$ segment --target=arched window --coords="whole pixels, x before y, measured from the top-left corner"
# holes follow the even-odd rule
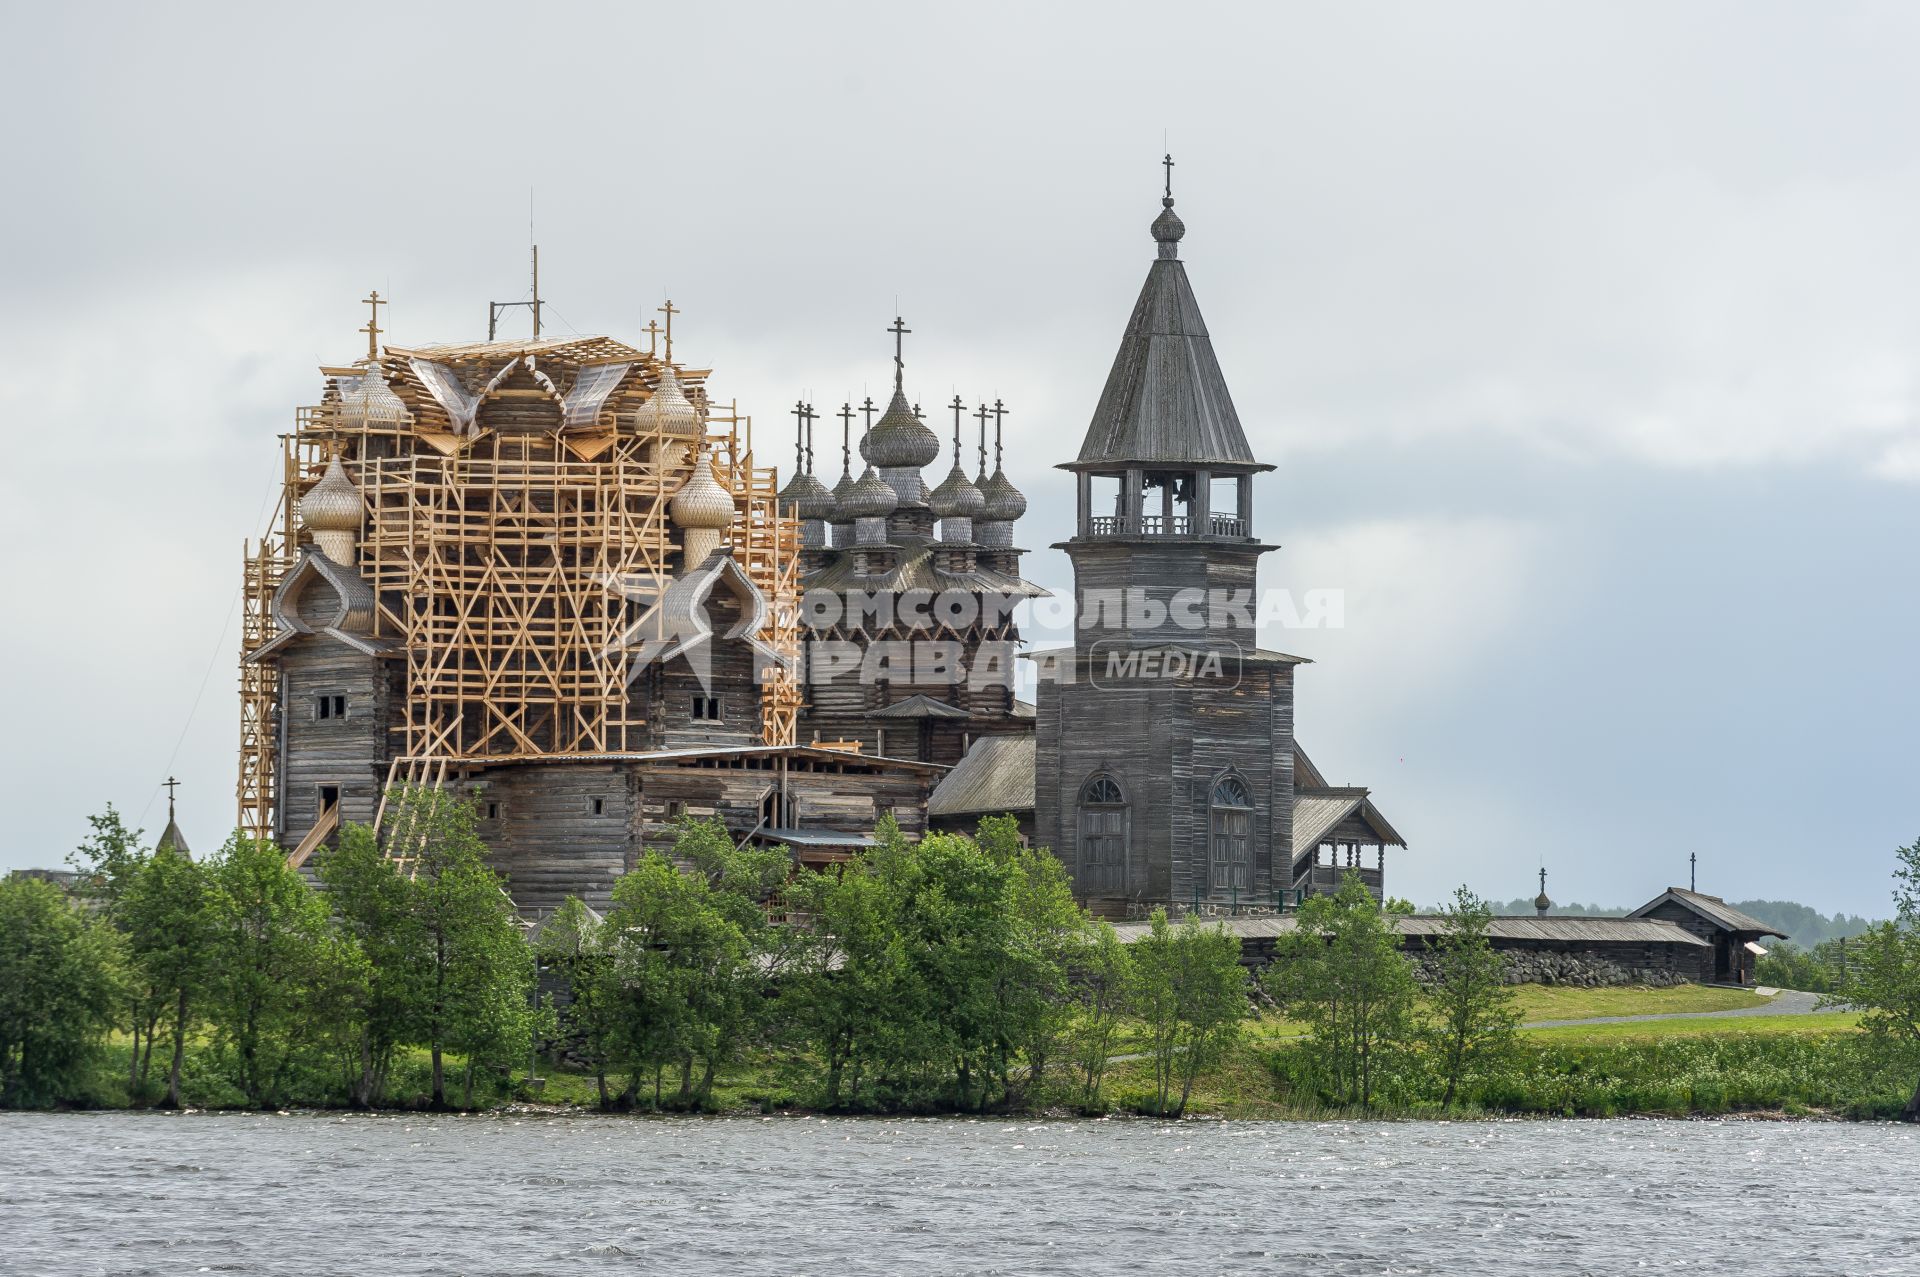
[[[1251,793],[1243,779],[1231,772],[1216,779],[1211,792],[1209,814],[1210,842],[1210,888],[1215,895],[1250,897],[1254,887],[1252,847],[1253,805]]]
[[[1080,850],[1077,886],[1083,895],[1115,894],[1125,890],[1128,834],[1128,811],[1124,794],[1116,779],[1107,773],[1097,773],[1082,786],[1079,807],[1079,838]]]

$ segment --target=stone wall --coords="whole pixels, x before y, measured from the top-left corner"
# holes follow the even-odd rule
[[[1596,951],[1567,951],[1503,949],[1501,955],[1505,968],[1505,982],[1511,984],[1566,985],[1580,987],[1643,986],[1664,987],[1687,983],[1686,975],[1666,967],[1631,965]],[[1424,983],[1432,978],[1437,955],[1422,951],[1412,953],[1417,975]]]

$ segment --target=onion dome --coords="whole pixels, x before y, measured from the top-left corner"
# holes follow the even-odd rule
[[[696,457],[691,475],[670,500],[669,512],[675,524],[682,529],[704,529],[719,530],[728,528],[734,522],[735,510],[733,498],[719,482],[709,461],[703,457]]]
[[[861,479],[850,488],[846,497],[839,505],[839,514],[842,519],[885,518],[893,514],[898,506],[898,498],[893,488],[869,465]]]
[[[781,509],[794,511],[799,519],[828,521],[834,517],[836,503],[835,496],[811,473],[799,470],[780,492],[777,499]]]
[[[981,491],[971,482],[957,460],[948,476],[928,497],[928,506],[936,518],[973,518],[981,515],[986,503]]]
[[[1163,199],[1163,210],[1156,218],[1151,226],[1152,237],[1158,242],[1164,244],[1176,244],[1184,237],[1185,229],[1183,222],[1173,211],[1174,201],[1170,196]]]
[[[977,517],[985,521],[1012,522],[1022,517],[1027,509],[1026,497],[1009,481],[1002,468],[997,468],[993,474],[980,483],[979,488],[985,506]]]
[[[848,501],[851,493],[857,484],[849,471],[843,471],[843,474],[832,490],[830,496],[834,506],[832,513],[826,516],[831,522],[842,523],[851,522],[854,517],[848,510]]]
[[[343,532],[356,534],[361,526],[363,507],[361,495],[348,476],[336,455],[330,462],[321,480],[297,501],[296,511],[304,528],[313,533]]]
[[[798,508],[808,494],[803,480],[808,477],[803,470],[796,469],[786,485],[781,488],[776,497],[777,508],[783,513],[792,513],[798,517]]]
[[[700,413],[681,387],[675,370],[671,364],[661,364],[658,382],[648,400],[635,410],[635,423],[637,428],[648,431],[659,431],[668,435],[699,436],[704,429]]]
[[[379,365],[376,361],[369,364],[360,378],[342,392],[339,409],[340,416],[346,424],[358,426],[400,424],[411,420],[412,414],[404,402],[389,386]]]
[[[938,437],[915,414],[902,389],[897,386],[887,410],[860,444],[863,457],[873,465],[888,469],[920,468],[935,460],[941,451]]]

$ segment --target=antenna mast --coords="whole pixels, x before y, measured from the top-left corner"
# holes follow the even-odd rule
[[[529,308],[532,315],[533,337],[537,339],[542,332],[542,301],[539,289],[539,265],[538,244],[532,246],[532,299],[513,302],[489,302],[488,341],[496,340],[498,319],[503,312],[521,307]]]

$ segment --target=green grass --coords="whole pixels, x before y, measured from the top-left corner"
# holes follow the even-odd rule
[[[1770,1000],[1746,990],[1687,985],[1664,988],[1630,987],[1586,988],[1563,986],[1526,985],[1516,988],[1516,1006],[1526,1021],[1570,1019],[1625,1015],[1697,1013],[1748,1008],[1767,1004]]]
[[[1526,1038],[1545,1044],[1648,1041],[1678,1038],[1718,1037],[1813,1036],[1855,1029],[1860,1019],[1856,1012],[1834,1011],[1795,1015],[1752,1016],[1729,1019],[1706,1018],[1585,1025],[1522,1030]]]

